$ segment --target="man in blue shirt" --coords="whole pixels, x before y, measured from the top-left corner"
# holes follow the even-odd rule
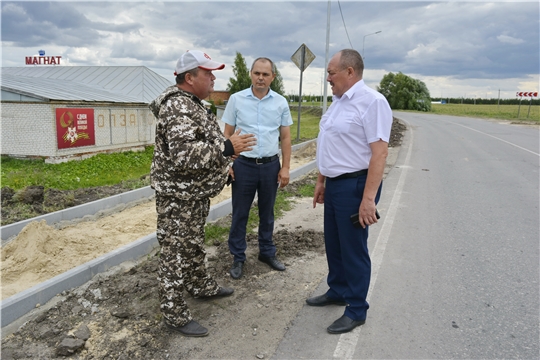
[[[274,224],[274,206],[278,187],[285,187],[289,182],[291,144],[290,127],[292,120],[287,99],[270,89],[270,85],[275,77],[274,63],[269,59],[261,57],[254,61],[250,72],[252,86],[231,96],[221,119],[225,124],[224,134],[227,139],[240,129],[242,134],[247,133],[256,135],[257,145],[250,151],[241,152],[230,171],[233,180],[232,187],[232,222],[228,242],[230,251],[233,256],[233,265],[229,273],[235,279],[239,279],[243,273],[243,265],[246,260],[246,228],[250,209],[256,192],[258,194],[259,224],[258,232],[259,254],[258,259],[279,271],[285,271],[285,266],[276,258],[276,248],[272,239]],[[282,165],[279,160],[279,144],[281,140]]]

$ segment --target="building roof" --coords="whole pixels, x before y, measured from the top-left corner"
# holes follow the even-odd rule
[[[149,103],[157,97],[165,88],[174,84],[174,83],[143,66],[49,66],[35,67],[3,67],[1,74],[1,87],[3,92],[9,92],[19,94],[26,97],[39,99],[43,101],[52,100],[114,102]]]

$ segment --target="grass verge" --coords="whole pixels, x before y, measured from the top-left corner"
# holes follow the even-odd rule
[[[322,112],[321,108],[315,107],[308,108],[303,108],[301,113],[300,126],[300,135],[297,141],[298,127],[298,110],[291,110],[291,116],[293,120],[293,124],[291,127],[291,139],[293,144],[301,143],[309,140],[317,138],[319,131],[319,124]]]
[[[456,116],[463,116],[479,118],[494,119],[507,120],[523,122],[531,122],[540,123],[540,106],[536,105],[530,107],[530,114],[528,105],[522,104],[520,109],[519,105],[491,105],[455,104],[432,104],[432,113]]]
[[[32,185],[42,186],[46,189],[53,188],[60,190],[69,190],[126,183],[128,187],[135,189],[140,185],[144,186],[140,179],[149,174],[153,153],[153,146],[149,146],[143,152],[135,152],[131,151],[118,153],[99,154],[87,159],[56,164],[47,164],[43,159],[33,160],[24,160],[1,156],[1,187],[8,186],[16,191]]]

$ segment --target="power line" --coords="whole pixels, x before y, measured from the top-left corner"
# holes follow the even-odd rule
[[[341,7],[340,2],[339,0],[338,1],[338,3],[340,12],[344,26],[346,34],[352,49],[354,49],[354,48],[349,37],[349,36],[345,22]]]

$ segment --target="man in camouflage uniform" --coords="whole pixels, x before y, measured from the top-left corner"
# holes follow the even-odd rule
[[[213,91],[215,77],[211,70],[222,70],[225,65],[211,60],[209,56],[197,50],[192,50],[182,55],[176,66],[176,85],[168,88],[149,105],[157,120],[154,156],[151,169],[151,186],[156,190],[157,228],[157,238],[161,248],[158,273],[160,302],[165,324],[168,328],[177,331],[186,336],[206,336],[209,331],[193,319],[182,294],[184,289],[193,296],[202,298],[231,295],[234,289],[221,287],[207,272],[205,265],[204,228],[210,205],[210,198],[220,194],[227,180],[230,156],[250,149],[255,142],[252,134],[240,135],[240,130],[227,140],[223,136],[215,116],[200,102]]]

